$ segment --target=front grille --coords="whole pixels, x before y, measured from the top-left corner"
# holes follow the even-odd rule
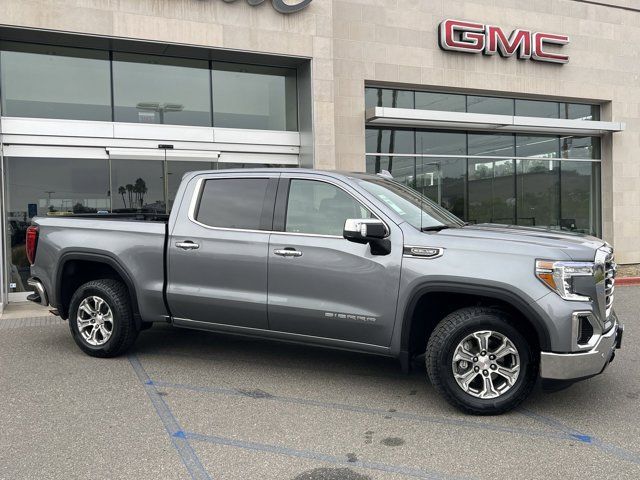
[[[605,298],[606,318],[608,319],[610,315],[612,309],[614,298],[615,282],[615,278],[617,266],[615,262],[613,251],[606,256],[605,261]]]

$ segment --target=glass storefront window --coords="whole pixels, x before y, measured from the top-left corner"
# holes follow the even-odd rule
[[[0,42],[0,49],[2,108],[2,114],[6,116],[88,120],[101,121],[111,121],[111,99],[109,53],[104,51],[10,42]]]
[[[574,159],[600,159],[601,155],[600,150],[600,138],[598,137],[560,136],[560,146],[561,158]]]
[[[493,97],[477,96],[469,95],[466,97],[467,101],[467,112],[474,113],[505,115],[514,115],[514,100],[506,98]]]
[[[575,161],[565,161],[560,162],[561,175],[560,176],[561,206],[560,225],[564,229],[595,235],[599,234],[601,217],[600,202],[600,164],[595,162]]]
[[[213,122],[216,127],[293,131],[297,130],[297,110],[296,69],[214,62],[212,74],[213,88]]]
[[[378,106],[381,107],[401,108],[414,109],[414,91],[412,91],[367,87],[365,90],[365,104],[367,108]]]
[[[377,156],[367,156],[367,171],[378,173],[385,171],[389,172],[396,180],[404,184],[413,188],[417,188],[416,173],[416,157],[398,156],[375,155]]]
[[[520,225],[550,227],[555,227],[559,226],[560,203],[560,176],[559,172],[560,162],[556,160],[544,160],[532,159],[530,160],[517,160],[516,176],[517,182],[517,211],[518,215],[517,222]]]
[[[480,156],[490,156],[509,157],[514,155],[514,136],[510,134],[468,134],[468,151],[469,155]]]
[[[415,153],[415,132],[412,130],[373,128],[366,129],[366,152],[387,153]]]
[[[428,131],[418,131],[416,134],[416,152],[424,154],[435,155],[465,155],[467,147],[466,144],[466,134],[462,132]]]
[[[456,215],[472,223],[490,222],[573,230],[600,235],[600,164],[594,160],[600,160],[600,138],[594,137],[480,133],[382,128],[368,128],[367,133],[367,151],[366,168],[368,172],[389,171],[396,180],[419,191]],[[388,155],[394,153],[404,153],[408,156]]]
[[[167,181],[167,213],[169,213],[173,206],[178,188],[184,175],[189,172],[203,170],[211,170],[216,169],[217,162],[176,161],[167,161],[166,165]]]
[[[113,194],[113,213],[139,212],[165,213],[164,172],[163,160],[111,160],[111,183]]]
[[[412,130],[390,129],[379,129],[375,128],[366,130],[366,147],[367,151],[376,152],[387,154],[391,153],[410,154],[415,153],[415,132]],[[367,159],[371,164],[372,171],[378,172],[385,170],[389,172],[396,178],[401,179],[402,182],[415,188],[416,182],[415,161],[415,157],[399,156],[390,156],[375,156]]]
[[[109,185],[109,168],[107,160],[91,159],[60,159],[17,157],[5,157],[7,238],[9,291],[16,292],[32,290],[25,285],[30,272],[24,246],[26,230],[34,216],[42,216],[72,213],[93,213],[110,210]]]
[[[211,111],[209,65],[208,61],[114,52],[113,57],[113,76],[114,120],[120,122],[206,126],[211,126]]]
[[[599,105],[560,103],[560,118],[566,119],[587,120],[599,120]]]
[[[416,157],[417,189],[424,195],[438,203],[460,218],[466,217],[465,211],[466,199],[466,158],[448,158]]]
[[[555,136],[538,136],[516,135],[516,156],[521,157],[550,158],[559,158],[559,137]]]
[[[559,118],[559,104],[555,102],[532,100],[525,100],[515,99],[515,115],[520,116],[551,118]]]
[[[465,95],[433,92],[425,92],[415,91],[415,109],[444,111],[461,112],[466,112],[466,104]]]
[[[492,223],[513,224],[515,217],[515,203],[514,164],[514,160],[499,160],[477,159],[469,157],[468,162],[468,218],[471,223],[483,223],[488,222]]]

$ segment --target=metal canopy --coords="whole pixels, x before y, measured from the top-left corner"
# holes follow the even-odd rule
[[[619,122],[611,122],[530,117],[442,111],[381,107],[373,107],[366,110],[366,125],[418,128],[474,130],[505,132],[552,134],[566,134],[592,136],[598,136],[610,133],[623,131],[626,124]]]

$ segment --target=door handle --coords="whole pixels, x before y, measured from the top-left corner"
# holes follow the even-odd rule
[[[191,250],[198,249],[200,245],[192,241],[185,241],[183,242],[177,242],[176,241],[175,246],[184,250]]]
[[[289,247],[288,248],[278,249],[274,249],[274,254],[279,256],[286,257],[300,257],[302,256],[302,252],[293,248]]]

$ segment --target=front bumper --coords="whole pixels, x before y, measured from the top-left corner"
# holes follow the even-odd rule
[[[563,380],[578,380],[594,376],[602,372],[613,359],[615,349],[620,348],[624,327],[616,319],[614,324],[607,333],[603,334],[596,345],[591,350],[574,353],[565,353],[541,352],[540,367],[540,375],[542,379]]]

